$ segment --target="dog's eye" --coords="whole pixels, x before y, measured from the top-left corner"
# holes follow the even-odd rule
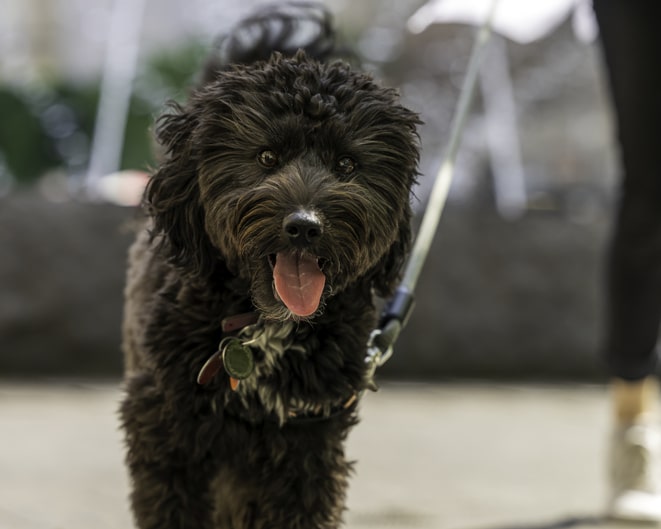
[[[356,162],[351,158],[347,156],[343,156],[338,159],[336,163],[336,169],[339,173],[345,175],[349,175],[356,171],[357,166]]]
[[[266,149],[260,152],[258,156],[258,160],[259,164],[266,168],[273,168],[278,164],[279,160],[278,155],[274,151]]]

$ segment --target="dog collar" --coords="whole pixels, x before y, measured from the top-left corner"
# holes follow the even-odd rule
[[[359,395],[357,392],[353,392],[350,397],[339,404],[332,407],[327,413],[319,406],[311,410],[307,410],[294,408],[289,410],[287,424],[307,423],[327,420],[351,411],[358,405]]]
[[[201,385],[207,385],[223,368],[229,376],[231,390],[235,391],[238,387],[240,380],[250,375],[254,369],[254,362],[250,348],[235,334],[253,324],[257,323],[259,316],[255,311],[234,315],[221,320],[221,326],[224,336],[219,345],[219,349],[207,360],[198,373],[197,382]],[[357,406],[360,394],[353,391],[350,396],[330,408],[319,405],[315,406],[293,405],[288,411],[286,420],[287,424],[307,423],[325,420],[350,412]]]

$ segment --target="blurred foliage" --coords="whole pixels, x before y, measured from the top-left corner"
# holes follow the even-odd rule
[[[0,86],[0,154],[2,158],[4,170],[23,180],[32,180],[41,175],[46,167],[57,164],[59,160],[39,119],[32,111],[29,103],[22,95],[9,88]]]
[[[19,87],[0,84],[0,171],[19,185],[30,184],[46,173],[60,169],[68,174],[83,174],[87,167],[99,95],[100,82],[83,85],[61,79],[50,84],[31,87]],[[151,131],[154,120],[167,100],[184,98],[205,56],[208,46],[198,42],[191,42],[181,47],[153,55],[145,61],[135,82],[125,133],[121,168],[147,169],[153,162],[153,145]]]

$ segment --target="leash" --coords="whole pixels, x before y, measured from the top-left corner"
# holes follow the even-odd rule
[[[392,357],[394,344],[407,323],[415,304],[414,291],[438,227],[447,198],[454,171],[456,158],[459,149],[461,137],[472,101],[477,78],[486,47],[492,34],[492,22],[498,0],[493,0],[485,20],[478,30],[471,53],[455,113],[453,117],[449,142],[435,180],[427,207],[410,257],[406,266],[402,281],[396,290],[395,294],[385,307],[377,327],[370,336],[367,355],[369,388],[373,390],[378,389],[373,379],[376,369],[386,363]]]

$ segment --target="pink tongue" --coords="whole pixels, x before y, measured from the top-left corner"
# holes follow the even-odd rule
[[[275,286],[278,296],[291,312],[300,317],[310,316],[318,309],[326,278],[317,263],[317,259],[312,257],[295,255],[281,252],[277,254],[275,266],[273,271]]]

